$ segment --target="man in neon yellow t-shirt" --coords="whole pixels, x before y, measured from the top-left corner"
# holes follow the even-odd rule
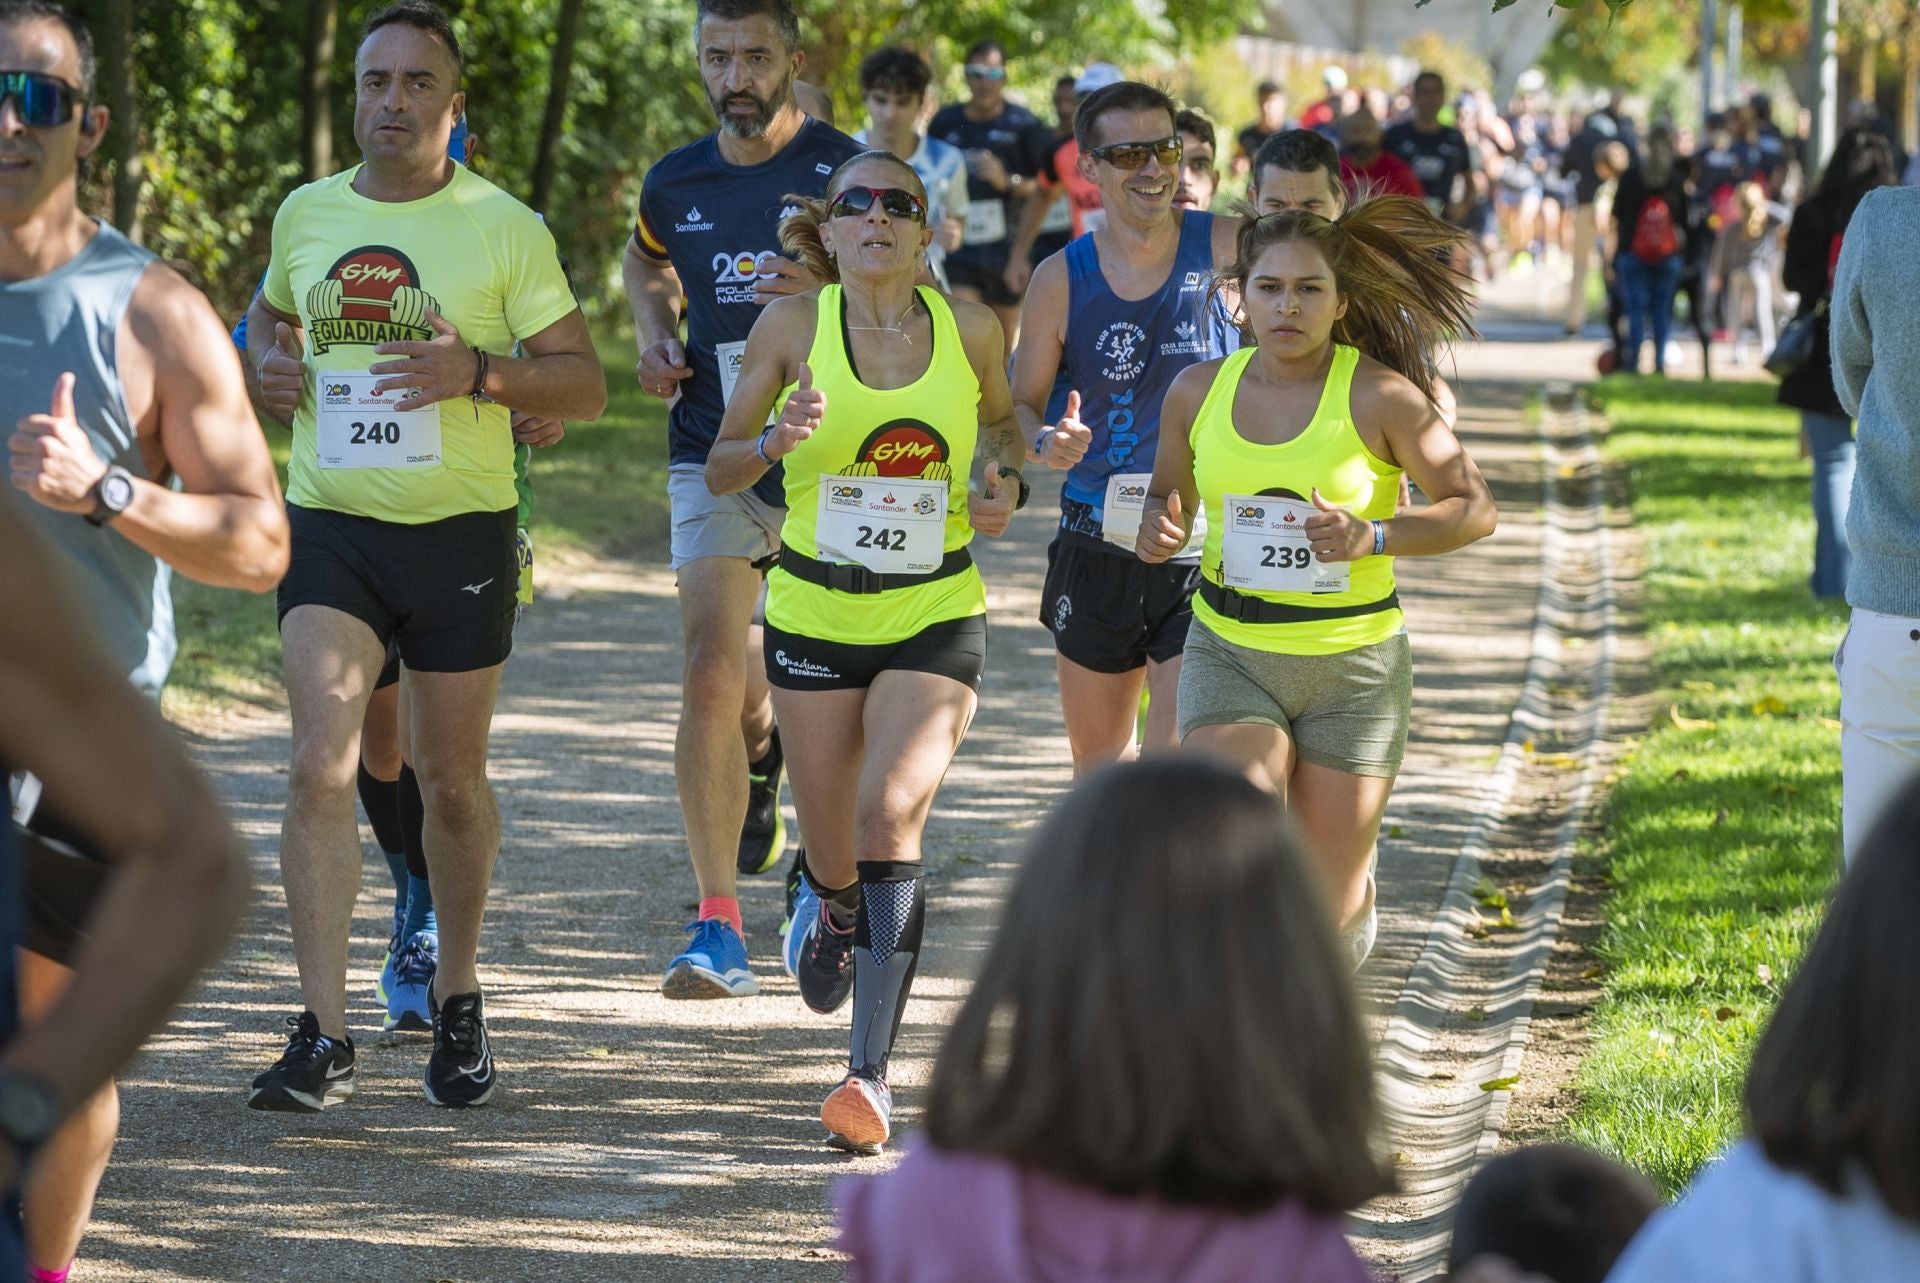
[[[496,1083],[476,972],[479,926],[500,834],[485,767],[490,717],[511,638],[517,576],[511,411],[588,422],[605,409],[605,381],[546,228],[532,211],[447,157],[449,133],[464,110],[458,37],[438,7],[415,0],[385,8],[368,19],[356,57],[355,134],[363,164],[294,192],[275,216],[270,274],[249,312],[249,349],[266,407],[293,426],[288,498],[294,557],[278,598],[294,749],[280,855],[305,1006],[279,1062],[253,1081],[253,1107],[315,1112],[352,1095],[354,1051],[345,1026],[346,945],[360,858],[353,808],[358,732],[389,641],[396,640],[410,685],[410,738],[425,809],[424,842],[439,918],[439,962],[431,999],[434,1044],[424,1080],[429,1101],[447,1107],[484,1104]]]

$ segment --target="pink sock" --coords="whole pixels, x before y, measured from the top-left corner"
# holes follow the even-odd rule
[[[718,918],[728,921],[744,941],[744,926],[737,899],[733,897],[705,897],[699,902],[698,919],[703,920]]]
[[[30,1283],[66,1283],[74,1262],[70,1261],[66,1266],[57,1270],[50,1270],[28,1262]]]

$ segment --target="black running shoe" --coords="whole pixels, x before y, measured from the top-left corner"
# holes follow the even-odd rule
[[[350,1037],[339,1040],[321,1035],[315,1014],[310,1011],[287,1018],[286,1024],[292,1031],[279,1061],[253,1080],[248,1101],[249,1108],[268,1111],[317,1113],[348,1100],[355,1091],[355,1051]]]
[[[796,979],[803,1000],[810,1009],[821,1014],[831,1014],[846,1002],[851,993],[854,977],[852,954],[855,932],[852,927],[841,929],[834,923],[831,912],[825,902],[808,894],[801,902],[802,920],[796,921],[792,930],[805,932],[797,951]],[[804,913],[810,907],[813,911],[811,915]]]
[[[455,1108],[483,1105],[493,1095],[497,1078],[484,1019],[482,996],[478,991],[453,997],[433,1010],[433,1048],[424,1076],[425,1097],[436,1106]]]
[[[755,773],[750,766],[748,808],[740,839],[737,858],[737,869],[741,875],[759,875],[773,868],[785,848],[784,818],[779,807],[779,790],[784,767],[784,759],[777,728],[770,739],[771,746],[765,758],[758,764],[766,773]]]

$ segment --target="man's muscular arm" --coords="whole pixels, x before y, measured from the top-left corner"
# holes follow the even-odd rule
[[[152,480],[135,478],[132,503],[110,523],[118,534],[190,578],[218,586],[264,592],[276,586],[288,565],[289,534],[277,478],[225,329],[201,294],[167,267],[155,263],[140,279],[120,328],[117,365]],[[95,511],[96,487],[108,469],[74,415],[71,373],[59,373],[50,392],[50,413],[22,419],[13,440],[14,485],[36,501],[58,511],[82,515]],[[170,476],[180,479],[179,491],[165,484]]]

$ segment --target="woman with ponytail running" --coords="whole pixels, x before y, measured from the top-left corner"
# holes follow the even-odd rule
[[[889,1138],[891,1098],[884,1077],[920,952],[924,905],[921,834],[935,795],[975,711],[986,646],[984,587],[967,548],[975,532],[999,536],[1028,492],[1017,466],[1025,455],[1006,382],[1003,335],[993,311],[914,284],[929,240],[924,189],[910,166],[889,153],[870,150],[844,163],[829,177],[824,201],[787,197],[799,210],[781,223],[782,246],[829,285],[770,303],[750,334],[738,382],[706,469],[715,494],[739,492],[779,465],[788,507],[766,604],[765,656],[807,854],[784,957],[809,1008],[827,1014],[854,999],[848,1072],[821,1109],[831,1140],[845,1148],[872,1153]],[[987,462],[979,492],[969,490],[969,470],[983,437]]]
[[[1435,346],[1469,328],[1467,282],[1435,255],[1463,237],[1411,198],[1384,197],[1358,205],[1334,221],[1298,210],[1245,219],[1238,233],[1236,260],[1221,282],[1239,288],[1250,345],[1230,357],[1191,367],[1170,387],[1162,413],[1163,433],[1136,551],[1147,562],[1163,561],[1180,548],[1201,503],[1211,515],[1179,693],[1182,744],[1232,760],[1283,798],[1321,875],[1337,928],[1357,967],[1371,949],[1376,923],[1372,866],[1377,830],[1405,749],[1412,690],[1410,649],[1395,588],[1394,558],[1446,553],[1492,533],[1497,515],[1483,477],[1433,404]],[[1403,472],[1428,496],[1426,506],[1395,512]]]

